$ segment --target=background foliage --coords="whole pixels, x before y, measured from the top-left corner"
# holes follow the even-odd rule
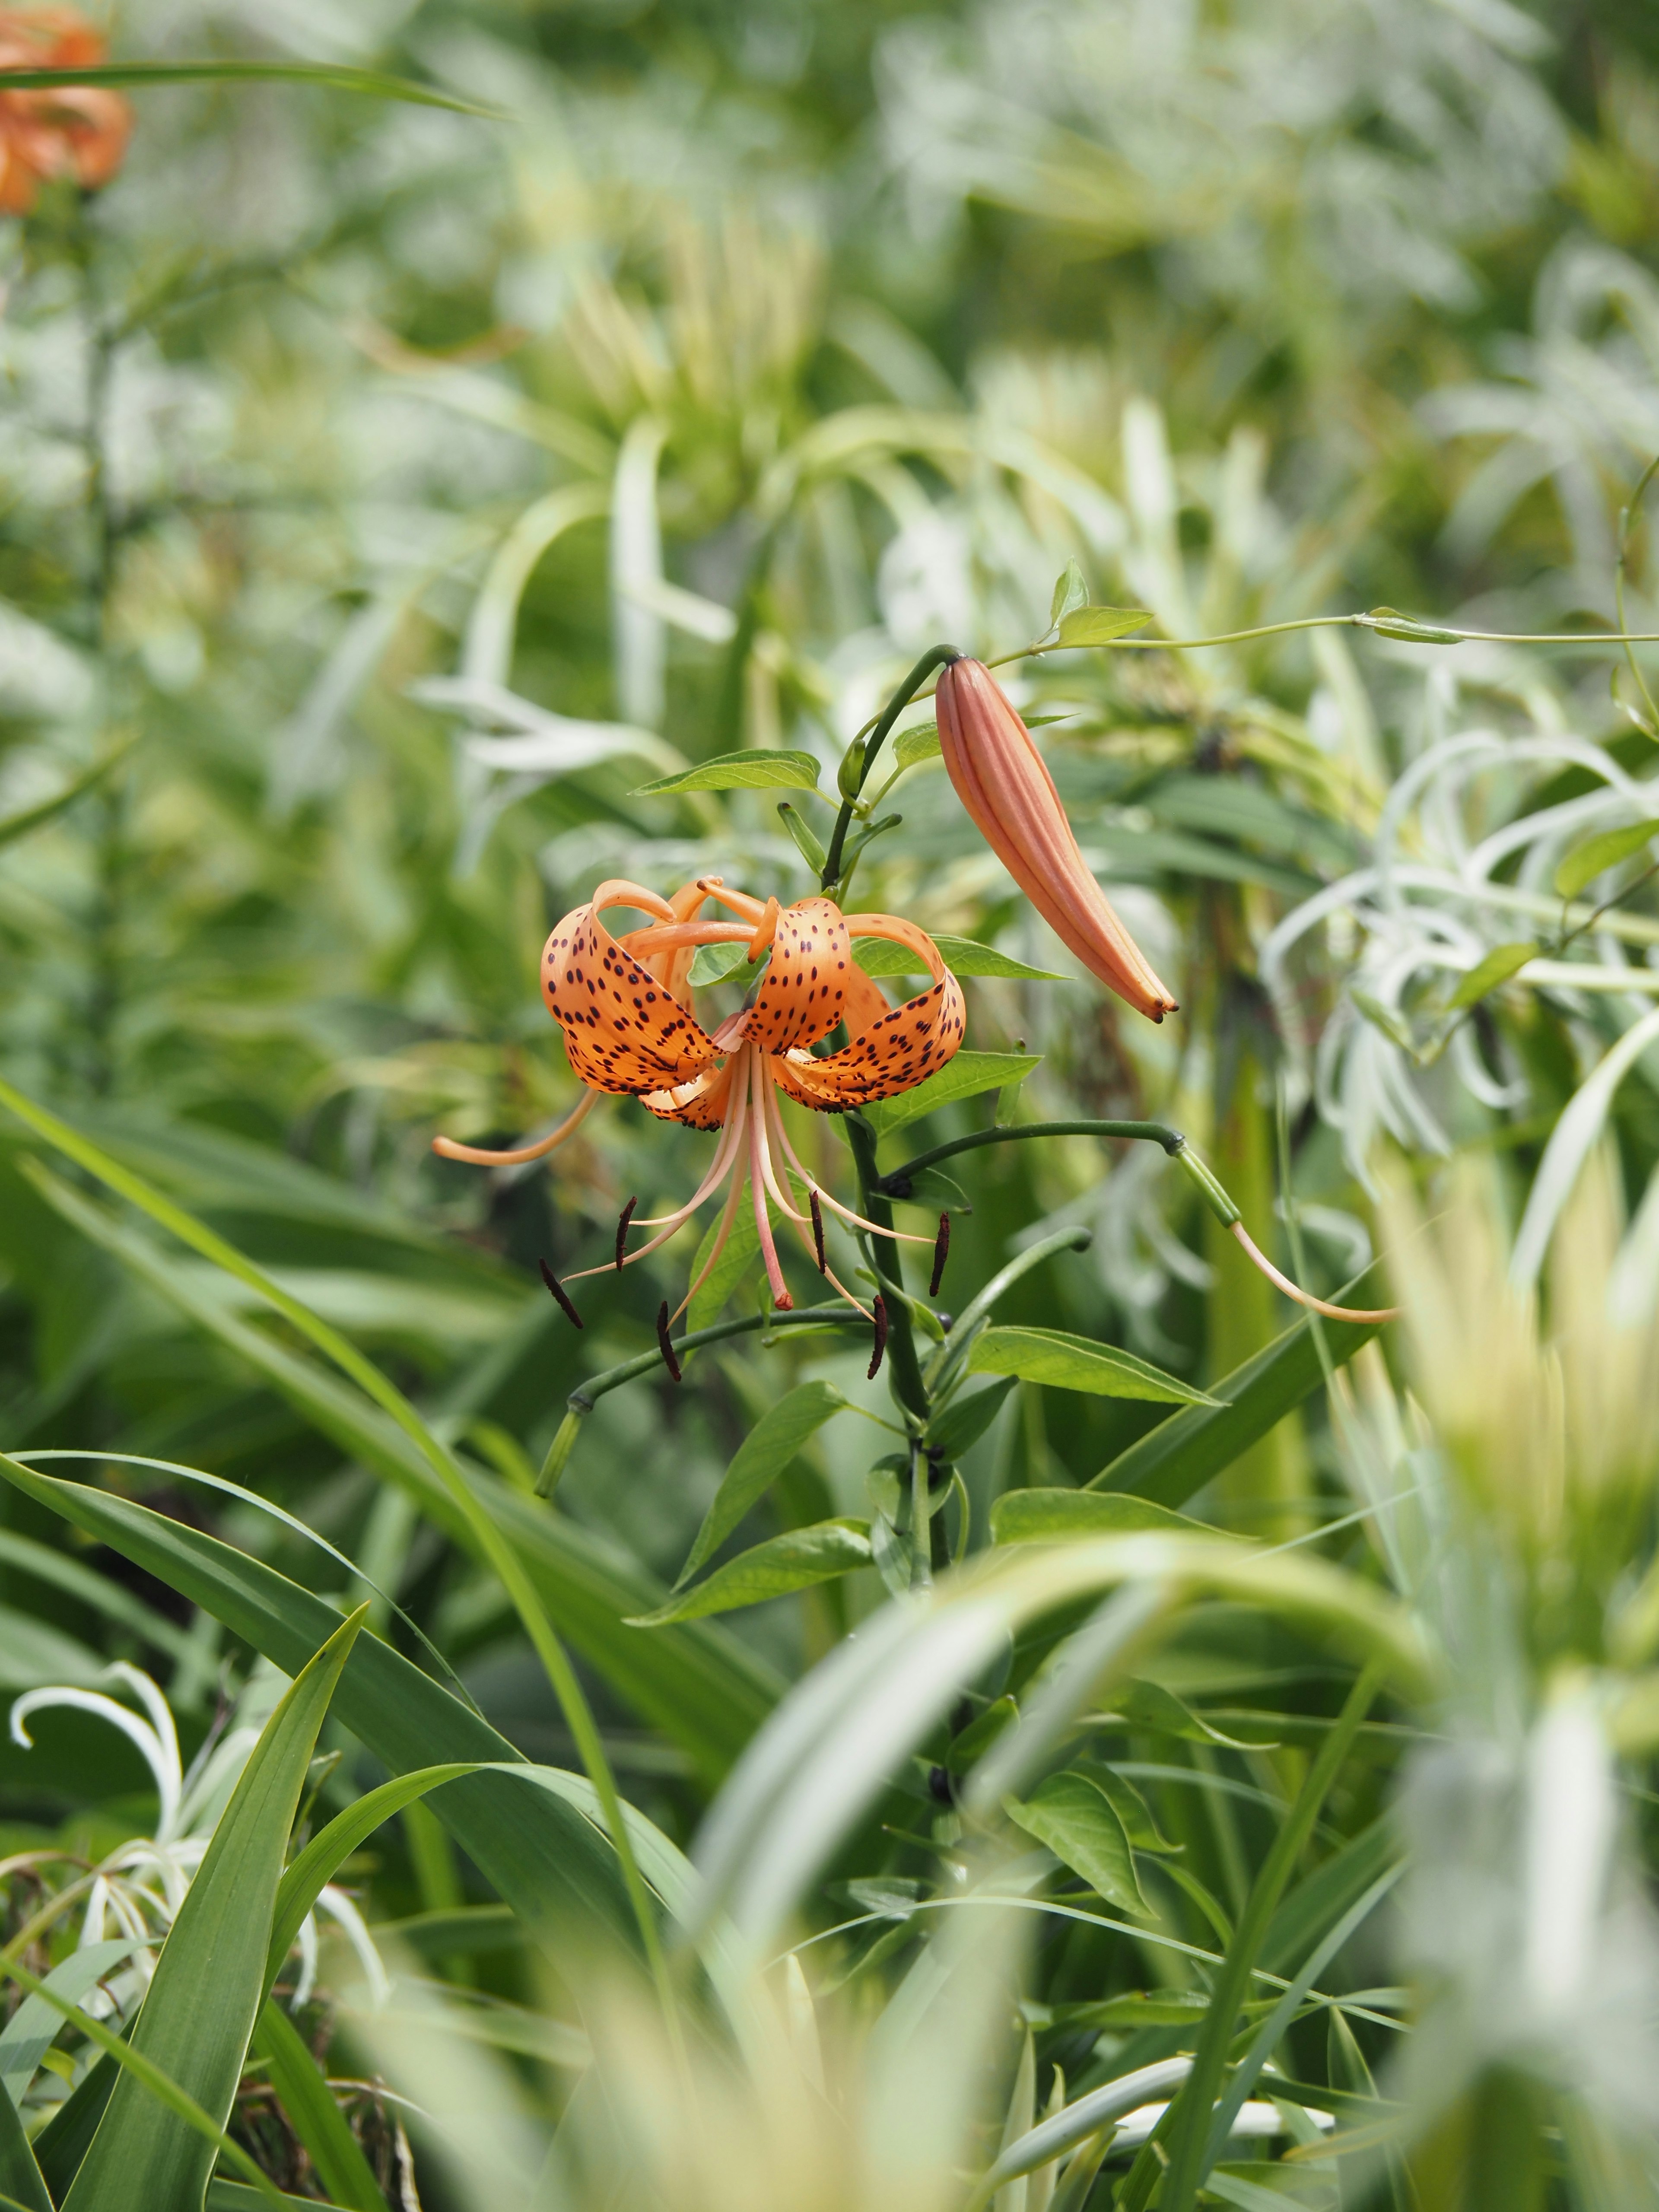
[[[323,1737],[318,1823],[390,1772],[521,1753],[583,1763],[482,1529],[503,1534],[567,1643],[624,1797],[726,1876],[734,1942],[839,1931],[763,1984],[795,2030],[690,2075],[596,1934],[622,1891],[562,1831],[506,1873],[473,1776],[360,1839],[342,1877],[399,1966],[378,2013],[326,1951],[302,2023],[388,2203],[953,2203],[1052,2101],[1057,2110],[1146,2066],[1242,2057],[1277,1985],[1308,1978],[1276,2063],[1305,2099],[1201,2159],[1210,2097],[1176,2099],[1169,2170],[1123,2136],[1093,2168],[1008,2180],[998,2211],[1222,2202],[1645,2204],[1656,2191],[1645,1901],[1658,939],[1641,839],[1579,874],[1571,915],[1555,872],[1588,837],[1658,816],[1651,699],[1607,652],[1308,631],[1231,648],[1060,655],[1015,667],[1085,849],[1184,1011],[1158,1030],[1103,1000],[1028,910],[933,765],[862,865],[860,897],[1063,980],[969,980],[970,1047],[1042,1056],[1018,1085],[893,1134],[888,1165],[1000,1120],[1153,1117],[1188,1133],[1261,1240],[1328,1295],[1389,1243],[1409,1318],[1267,1433],[1204,1449],[1165,1407],[1020,1382],[958,1451],[975,1554],[999,1499],[1103,1486],[1297,1549],[1239,1585],[1200,1552],[1006,1544],[988,1570],[1002,1609],[989,1642],[950,1581],[907,1615],[877,1565],[695,1624],[636,1628],[678,1574],[728,1463],[799,1385],[891,1418],[862,1338],[752,1336],[655,1369],[583,1420],[555,1504],[534,1496],[569,1390],[648,1352],[690,1239],[600,1279],[572,1334],[538,1285],[608,1256],[617,1211],[684,1195],[706,1139],[603,1108],[548,1168],[488,1172],[433,1158],[551,1127],[575,1093],[535,964],[553,920],[609,873],[665,889],[705,868],[764,896],[810,888],[774,793],[639,796],[660,775],[737,746],[804,749],[829,787],[845,744],[936,638],[989,655],[1042,635],[1055,572],[1076,560],[1097,600],[1151,609],[1171,638],[1382,604],[1484,631],[1604,629],[1615,621],[1622,507],[1659,441],[1659,40],[1648,9],[1506,0],[166,1],[112,26],[118,54],[368,64],[505,111],[499,119],[274,82],[137,94],[131,150],[94,199],[52,187],[1,236],[0,929],[5,1074],[376,1362],[429,1436],[336,1378],[292,1314],[9,1115],[0,1163],[4,1438],[55,1472],[228,1543],[325,1606],[271,1597],[287,1642],[149,1534],[35,1486],[0,1528],[0,1683],[100,1680],[112,1657],[165,1682],[188,1755],[254,1656],[297,1674],[339,1607],[412,1664]],[[1157,1147],[1054,1138],[963,1154],[939,1304],[970,1295],[1033,1241],[1091,1232],[1019,1276],[996,1322],[1115,1344],[1194,1384],[1233,1375],[1290,1324]],[[158,1833],[144,1762],[86,1712],[52,1711],[0,1755],[8,1849],[90,1860]],[[834,1517],[896,1522],[884,1443],[855,1412],[808,1432],[726,1555]],[[285,2188],[339,2191],[293,2054],[255,2051],[236,2132]],[[1101,1677],[1054,1722],[1048,1764],[985,1770],[1011,1694],[1028,1720],[1056,1652]],[[24,2081],[33,2128],[95,2054],[75,2027]],[[1639,516],[1621,570],[1636,630],[1659,629]],[[757,1733],[792,1682],[824,1731],[809,1747]],[[9,1934],[70,1863],[19,1857]],[[25,1969],[57,1963],[80,1921],[35,1937]]]

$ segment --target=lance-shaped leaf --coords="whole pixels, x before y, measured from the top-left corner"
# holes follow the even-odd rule
[[[1214,1536],[1217,1529],[1146,1499],[1118,1492],[1042,1488],[1010,1492],[995,1501],[990,1512],[993,1542],[999,1545],[1054,1541],[1142,1529],[1169,1529]]]
[[[872,1562],[869,1524],[862,1520],[831,1519],[781,1534],[738,1555],[702,1583],[683,1589],[654,1613],[638,1618],[632,1626],[654,1627],[752,1605],[829,1580]]]
[[[968,1360],[968,1372],[1011,1376],[1041,1384],[1101,1395],[1206,1407],[1215,1407],[1218,1401],[1127,1352],[1066,1332],[1026,1327],[994,1327],[985,1329],[975,1340]]]
[[[881,1138],[943,1105],[1018,1083],[1041,1064],[1041,1055],[959,1050],[945,1066],[908,1091],[866,1105],[861,1110]]]
[[[799,1451],[847,1401],[838,1389],[821,1380],[799,1384],[769,1409],[756,1424],[732,1459],[704,1518],[675,1587],[677,1591],[690,1579],[727,1538]]]
[[[286,2012],[277,2003],[266,2001],[257,2024],[252,2049],[268,2069],[272,2085],[331,2199],[355,2212],[387,2212],[386,2203],[367,2160],[310,2050]]]
[[[633,797],[668,795],[680,793],[752,788],[791,787],[817,791],[820,763],[809,751],[756,748],[734,750],[638,787]]]
[[[1659,819],[1648,818],[1594,836],[1565,856],[1555,871],[1554,887],[1557,896],[1566,901],[1575,898],[1600,875],[1644,851],[1659,833]]]
[[[1494,948],[1462,975],[1447,1002],[1447,1012],[1461,1012],[1476,1003],[1491,991],[1509,980],[1539,953],[1539,947],[1530,940],[1504,943]]]
[[[964,938],[941,933],[933,939],[947,967],[958,976],[1001,978],[1016,980],[1063,981],[1058,973],[1032,967],[993,948]],[[887,940],[868,939],[856,942],[853,957],[869,975],[878,977],[905,975],[926,972],[924,962],[910,947]]]
[[[131,2040],[133,2052],[153,2064],[222,2128],[227,2124],[264,1994],[265,1956],[288,1841],[317,1736],[368,1610],[364,1606],[342,1624],[304,1667],[266,1724],[219,1822],[167,1937]],[[133,2206],[187,2206],[201,2200],[214,2163],[214,2148],[204,2136],[155,2099],[144,2083],[124,2069],[66,2199],[65,2212],[130,2212]]]
[[[1147,611],[1097,605],[1079,606],[1063,615],[1059,622],[1058,644],[1064,648],[1106,645],[1142,629],[1154,618]]]
[[[1131,1845],[1117,1812],[1097,1785],[1081,1772],[1067,1771],[1048,1776],[1028,1801],[1008,1800],[1006,1809],[1012,1821],[1049,1849],[1108,1902],[1132,1913],[1145,1914],[1149,1910],[1135,1875]]]

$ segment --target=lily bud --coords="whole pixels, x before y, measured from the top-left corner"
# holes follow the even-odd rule
[[[991,848],[1060,939],[1107,987],[1155,1023],[1176,1009],[1176,1002],[1151,969],[1086,866],[1051,776],[1019,715],[982,663],[963,657],[949,663],[939,679],[935,701],[942,757],[957,795]]]

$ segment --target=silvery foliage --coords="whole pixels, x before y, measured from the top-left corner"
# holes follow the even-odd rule
[[[1282,282],[1285,204],[1294,204],[1290,248],[1325,293],[1369,313],[1407,298],[1455,312],[1479,297],[1468,250],[1522,220],[1555,176],[1565,150],[1562,123],[1527,65],[1547,44],[1538,24],[1505,0],[1372,0],[1333,10],[1318,0],[1256,0],[1221,20],[1194,4],[1121,0],[1091,8],[985,0],[961,26],[931,18],[895,27],[880,51],[888,151],[915,225],[937,235],[970,198],[993,202],[1094,235],[1109,248],[1152,244],[1170,251],[1182,292],[1258,317]]]
[[[1554,695],[1480,647],[1464,647],[1425,678],[1421,749],[1393,783],[1363,866],[1300,903],[1272,930],[1260,957],[1301,1083],[1341,1136],[1349,1165],[1370,1188],[1373,1151],[1385,1136],[1410,1150],[1448,1154],[1466,1102],[1492,1112],[1516,1109],[1528,1097],[1525,1077],[1497,1039],[1495,1066],[1475,1024],[1441,1012],[1455,984],[1498,945],[1536,938],[1540,957],[1520,971],[1518,987],[1542,993],[1568,1021],[1587,1080],[1603,1062],[1610,1037],[1632,1036],[1651,1015],[1659,975],[1648,962],[1645,925],[1612,919],[1553,958],[1551,947],[1564,911],[1552,883],[1565,853],[1592,835],[1659,812],[1659,781],[1628,775],[1603,747],[1573,733]],[[1322,942],[1341,978],[1338,1003],[1316,1034],[1297,991],[1297,974]],[[1530,791],[1568,767],[1595,778],[1593,791],[1531,812],[1522,811]],[[1569,1110],[1556,1136],[1577,1168],[1601,1127]],[[1543,1218],[1527,1242],[1534,1274],[1548,1231]],[[1585,890],[1588,901],[1609,896],[1620,880],[1613,872]],[[1645,1082],[1659,1079],[1641,1038],[1633,1065]],[[1545,1193],[1552,1221],[1571,1176]]]

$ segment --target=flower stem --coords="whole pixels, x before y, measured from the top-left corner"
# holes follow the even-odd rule
[[[930,1413],[930,1397],[923,1381],[908,1305],[898,1248],[891,1237],[871,1238],[872,1262],[878,1275],[899,1293],[886,1302],[889,1323],[888,1355],[891,1367],[893,1393],[903,1413],[924,1427]],[[848,1113],[844,1122],[860,1182],[862,1210],[867,1219],[882,1230],[891,1231],[894,1226],[892,1210],[876,1164],[877,1133],[860,1114]]]
[[[856,787],[860,790],[894,722],[931,673],[957,657],[957,649],[947,642],[932,646],[913,667],[890,698],[864,744]],[[821,887],[825,893],[833,893],[841,883],[844,848],[854,811],[855,796],[844,797],[835,824],[821,876]]]

